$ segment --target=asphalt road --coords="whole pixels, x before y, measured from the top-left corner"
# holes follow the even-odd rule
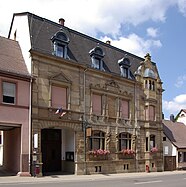
[[[71,177],[63,178],[52,178],[49,180],[38,180],[37,178],[33,180],[15,181],[8,181],[1,183],[1,177],[0,180],[0,187],[24,187],[57,187],[150,187],[182,187],[186,187],[186,173],[179,173],[167,175],[162,173],[162,175],[153,176],[148,174],[139,176],[135,175],[137,176],[122,177],[122,175],[118,176],[109,176],[99,177],[93,176],[91,179],[91,176],[87,177],[88,178],[84,177],[83,178],[79,177],[69,178]]]

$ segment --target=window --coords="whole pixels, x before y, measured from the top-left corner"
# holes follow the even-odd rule
[[[155,119],[155,107],[153,106],[149,106],[149,119],[150,121],[154,121]]]
[[[105,55],[102,49],[98,46],[96,47],[91,50],[90,51],[89,53],[91,57],[92,65],[93,68],[98,69],[104,71],[108,71],[108,68],[105,64],[102,59],[103,59],[104,55]]]
[[[65,58],[65,52],[64,54],[65,50],[65,46],[59,43],[55,43],[54,46],[54,51],[56,56]]]
[[[92,99],[92,108],[93,114],[97,115],[101,115],[102,113],[102,96],[101,95],[93,94]]]
[[[101,131],[94,131],[93,130],[92,135],[90,138],[90,150],[102,149],[103,151],[105,148],[105,133]]]
[[[63,87],[56,86],[52,85],[52,94],[51,92],[52,98],[51,96],[52,100],[52,107],[57,108],[62,107],[64,109],[68,108],[67,107],[67,88]]]
[[[129,59],[127,58],[123,58],[119,60],[118,59],[118,63],[120,67],[120,70],[121,76],[126,77],[124,78],[134,79],[134,77],[131,71],[130,70],[131,63]]]
[[[150,135],[149,139],[147,136],[146,139],[146,151],[150,151],[151,149],[156,147],[155,139],[155,135]]]
[[[121,151],[123,149],[131,149],[131,134],[127,133],[120,133],[119,136],[119,151]]]
[[[67,47],[69,43],[69,39],[66,34],[62,31],[60,31],[56,33],[51,39],[53,43],[54,50],[53,54],[59,57],[66,58],[69,56],[67,54],[68,50],[67,52]]]
[[[155,82],[152,80],[145,80],[145,89],[148,89],[152,91],[155,91]]]
[[[186,152],[178,152],[178,159],[179,163],[182,162],[186,162]]]
[[[155,106],[149,105],[151,106],[146,106],[145,109],[145,119],[151,121],[155,121]]]
[[[16,100],[16,84],[14,83],[7,82],[3,82],[3,103],[15,104]]]
[[[110,117],[113,118],[111,117],[116,117],[116,98],[115,97],[109,96],[107,99],[108,109],[108,113],[109,117]]]
[[[156,147],[155,146],[155,135],[150,135],[150,148]]]
[[[166,137],[163,137],[163,141],[166,141]]]
[[[146,137],[146,151],[149,151],[149,148],[148,143],[149,139],[150,138]]]
[[[128,78],[128,68],[124,67],[120,67],[121,69],[121,75],[124,77]]]
[[[94,58],[92,63],[92,67],[96,69],[101,69],[101,59],[98,58]]]
[[[120,109],[121,113],[121,117],[124,118],[128,119],[129,117],[129,101],[125,100],[122,100],[121,103]]]

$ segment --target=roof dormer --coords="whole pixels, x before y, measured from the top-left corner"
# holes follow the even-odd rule
[[[65,58],[65,60],[68,56],[67,57],[67,52],[68,48],[67,48],[70,41],[69,40],[69,39],[66,34],[62,31],[58,31],[58,32],[54,34],[54,35],[51,39],[53,43],[53,54],[59,57]]]

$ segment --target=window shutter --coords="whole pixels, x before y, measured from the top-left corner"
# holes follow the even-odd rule
[[[153,106],[149,106],[149,120],[154,121],[155,119],[155,107]]]
[[[102,102],[101,95],[93,94],[92,100],[93,114],[100,115],[102,114]]]
[[[63,87],[53,86],[52,87],[52,107],[56,108],[61,107],[64,109],[68,108],[67,107],[67,89]]]
[[[4,96],[15,97],[15,84],[13,83],[3,82],[3,94]]]
[[[127,118],[128,120],[129,116],[129,102],[125,100],[122,100],[121,103],[121,117],[123,118]]]

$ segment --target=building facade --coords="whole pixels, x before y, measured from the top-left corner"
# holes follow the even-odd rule
[[[31,77],[27,70],[22,54],[22,52],[18,42],[0,36],[0,46],[1,50],[0,55],[0,141],[0,164],[4,170],[12,172],[16,174],[23,175],[30,175],[29,172],[30,148],[29,150],[30,134],[29,136],[31,130],[30,125],[30,114],[29,110],[30,106],[30,87]]]
[[[27,12],[13,15],[12,23],[10,29],[9,38],[19,40],[28,69],[34,78],[32,85],[32,161],[38,165],[40,175],[52,172],[61,172],[79,174],[110,173],[145,171],[148,165],[151,171],[163,171],[162,122],[162,83],[155,63],[151,61],[151,57],[148,53],[144,59],[112,46],[109,42],[105,43],[64,26],[64,20],[61,18],[59,24]]]
[[[185,135],[186,131],[186,127],[183,123],[170,120],[163,120],[163,127],[164,135],[163,139],[164,155],[164,170],[168,171],[168,170],[185,169],[186,167],[186,140]]]

